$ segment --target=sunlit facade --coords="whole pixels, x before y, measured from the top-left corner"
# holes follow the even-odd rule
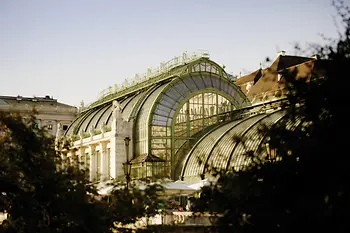
[[[27,118],[34,114],[36,126],[39,128],[45,128],[48,134],[54,137],[58,134],[63,134],[67,129],[70,123],[76,118],[77,114],[77,108],[57,101],[57,100],[52,97],[48,96],[42,97],[24,97],[19,95],[17,96],[0,96],[0,111],[11,113],[20,114],[23,118]]]

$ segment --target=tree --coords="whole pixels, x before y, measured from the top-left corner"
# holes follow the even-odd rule
[[[0,232],[48,232],[52,233],[59,232],[112,232],[112,229],[119,229],[120,224],[133,223],[143,216],[149,217],[155,215],[161,208],[161,204],[165,202],[159,198],[163,190],[160,185],[147,185],[144,190],[134,187],[128,190],[122,189],[116,189],[107,197],[99,196],[95,187],[88,180],[88,171],[81,169],[73,158],[73,163],[61,157],[65,150],[72,150],[68,142],[61,142],[55,145],[54,139],[48,135],[44,129],[39,129],[35,124],[35,117],[25,119],[20,116],[0,112],[0,212],[6,211],[9,217],[0,227]]]
[[[8,212],[8,218],[0,227],[2,232],[109,232],[113,219],[108,210],[106,203],[95,198],[96,190],[89,184],[84,171],[70,165],[60,166],[64,162],[56,152],[53,138],[47,136],[46,131],[34,127],[35,117],[26,120],[21,117],[0,112],[0,210]]]
[[[160,212],[165,206],[165,199],[161,197],[164,196],[164,189],[161,185],[157,184],[151,184],[153,185],[148,185],[141,189],[133,184],[129,189],[120,188],[120,185],[117,185],[116,187],[108,197],[104,197],[108,199],[109,207],[113,214],[113,219],[118,223],[121,225],[116,225],[116,229],[120,229],[127,224],[134,223],[141,218],[146,216],[146,220],[153,216]]]
[[[350,232],[349,224],[350,216],[348,212],[350,201],[349,191],[350,187],[347,158],[347,138],[344,134],[347,114],[347,92],[346,79],[349,75],[350,59],[350,11],[343,1],[335,1],[335,6],[344,24],[344,31],[337,40],[330,40],[330,44],[323,46],[317,46],[313,47],[319,55],[328,61],[320,61],[325,71],[322,75],[314,73],[310,79],[296,79],[296,72],[284,72],[288,90],[288,103],[282,107],[289,113],[281,122],[261,132],[267,134],[266,141],[276,152],[278,160],[271,160],[261,157],[261,149],[257,152],[247,151],[247,155],[255,159],[246,169],[238,172],[221,173],[217,184],[203,188],[200,198],[194,200],[194,205],[197,210],[224,214],[217,224],[232,228],[237,232],[297,232],[301,231],[324,232]],[[287,127],[291,122],[299,126],[295,128]]]

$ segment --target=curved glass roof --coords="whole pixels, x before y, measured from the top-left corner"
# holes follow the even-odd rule
[[[166,86],[168,84],[163,84],[148,95],[146,100],[144,102],[138,114],[136,125],[136,129],[135,140],[137,144],[136,151],[137,155],[148,154],[149,149],[148,145],[149,133],[149,127],[148,123],[151,113],[152,106],[155,100]]]
[[[213,168],[225,170],[231,167],[238,169],[249,163],[249,159],[243,153],[250,150],[256,151],[263,138],[258,129],[263,124],[268,126],[277,122],[285,115],[284,111],[279,110],[269,114],[264,114],[254,115],[247,118],[231,122],[223,126],[213,130],[204,136],[197,143],[188,154],[183,167],[181,176],[185,179],[197,178],[205,174],[208,168]],[[246,138],[245,145],[236,142],[233,138],[233,136],[241,136]]]
[[[8,103],[6,100],[0,99],[0,105],[7,105]]]
[[[151,80],[151,85],[147,84],[147,88],[142,89],[141,87],[132,87],[120,93],[116,93],[109,97],[105,100],[97,101],[89,108],[80,114],[76,119],[69,127],[64,135],[74,135],[80,132],[87,132],[91,129],[100,129],[102,125],[110,128],[111,122],[111,112],[112,100],[117,99],[121,104],[124,119],[139,116],[139,121],[146,123],[151,113],[151,108],[155,112],[150,123],[155,122],[165,122],[159,125],[170,125],[175,112],[183,100],[189,97],[192,93],[209,89],[214,89],[223,94],[226,98],[230,99],[236,107],[240,107],[250,105],[249,101],[243,93],[228,77],[225,71],[218,65],[214,62],[206,58],[202,58],[192,62],[176,67],[167,73],[162,74],[158,77]],[[149,89],[158,86],[154,92],[160,95],[151,94],[153,95],[146,94]],[[152,95],[152,100],[141,101],[144,98],[150,98]],[[139,112],[134,112],[136,107]],[[142,102],[142,106],[136,106]],[[148,114],[147,118],[144,114]],[[147,107],[144,103],[147,102]],[[164,89],[157,89],[162,87]]]
[[[233,109],[244,107],[251,104],[239,87],[235,85],[233,81],[229,79],[222,67],[206,58],[202,58],[173,69],[169,73],[160,75],[159,78],[148,80],[153,83],[142,90],[140,87],[131,87],[121,93],[115,93],[114,99],[110,96],[102,101],[98,101],[88,109],[81,113],[75,121],[70,126],[65,134],[67,136],[74,136],[81,132],[86,135],[91,130],[100,130],[102,126],[107,127],[107,131],[111,129],[112,101],[115,99],[120,102],[122,109],[122,113],[124,120],[134,119],[132,139],[136,157],[143,154],[157,153],[152,149],[157,149],[159,154],[170,154],[174,157],[174,141],[169,140],[173,135],[175,120],[178,112],[187,101],[194,96],[203,93],[212,93],[229,101]],[[152,135],[152,129],[164,132],[166,136],[161,141],[158,134],[157,140]],[[169,156],[165,159],[169,160]]]
[[[249,105],[249,101],[247,100],[245,96],[237,86],[231,84],[229,80],[223,79],[219,76],[215,75],[210,75],[206,73],[198,73],[175,79],[170,83],[167,86],[158,98],[157,103],[153,106],[154,114],[150,124],[154,125],[171,126],[172,124],[175,111],[179,108],[184,101],[192,96],[196,93],[205,91],[214,90],[219,93],[223,96],[227,98],[236,108],[245,106]]]
[[[81,131],[84,133],[89,132],[89,128],[97,129],[101,129],[101,126],[111,127],[112,102],[112,101],[108,103],[88,110],[83,112],[72,122],[67,131],[65,135],[72,135],[77,134]],[[136,95],[132,95],[121,100],[119,100],[121,104],[123,119],[127,119],[130,117],[133,110],[138,101],[145,95],[145,92],[140,92]]]
[[[82,112],[67,130],[66,135],[76,135],[80,132],[88,133],[90,129],[100,130],[103,125],[110,129],[112,121],[112,102],[115,98],[120,102],[124,120],[133,120],[132,139],[135,157],[146,155],[156,155],[175,166],[175,158],[181,155],[181,164],[184,164],[180,175],[185,179],[191,179],[206,174],[210,167],[226,170],[232,167],[239,169],[251,161],[244,155],[247,150],[256,150],[262,142],[265,137],[258,132],[261,124],[270,125],[279,121],[286,113],[280,110],[269,113],[258,114],[226,123],[224,122],[234,118],[222,118],[220,114],[228,113],[234,109],[239,109],[250,105],[249,101],[240,88],[233,83],[221,67],[208,59],[203,58],[182,66],[167,74],[163,74],[159,80],[143,89],[138,87],[126,89],[124,95],[117,93],[114,99],[105,100]],[[239,135],[246,138],[245,146],[233,140],[234,135]],[[224,99],[230,108],[224,112],[219,111]],[[191,127],[197,127],[196,123],[200,123],[200,131],[195,131],[198,135],[191,134]],[[192,149],[187,153],[190,147],[186,150],[180,150],[182,145],[187,145],[190,139]],[[193,118],[193,125],[190,117],[198,115],[204,116],[200,118]],[[183,117],[187,120],[176,123],[179,117]],[[209,97],[213,99],[212,103],[204,100]],[[186,132],[178,135],[176,129]],[[197,113],[192,113],[192,109],[198,109]],[[190,101],[198,98],[199,103]],[[180,173],[180,168],[175,175]],[[206,123],[210,121],[215,123]],[[186,159],[182,158],[187,155]]]

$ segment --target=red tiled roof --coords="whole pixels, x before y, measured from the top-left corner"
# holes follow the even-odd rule
[[[261,69],[259,69],[247,75],[241,77],[236,80],[235,83],[237,85],[241,85],[249,82],[254,81],[255,84],[261,76]]]
[[[239,86],[241,89],[243,93],[247,95],[249,91],[247,88],[247,87],[249,84],[253,85],[261,78],[262,74],[262,71],[263,70],[259,69],[254,72],[245,76],[242,77],[235,81],[235,84]]]
[[[267,93],[274,94],[278,91],[284,89],[285,85],[285,81],[283,77],[278,81],[278,76],[281,72],[286,70],[293,71],[297,71],[297,77],[305,77],[310,74],[313,69],[314,64],[316,60],[312,58],[305,57],[291,56],[279,56],[272,64],[271,66],[267,68],[262,70],[262,76],[250,90],[247,94],[249,99],[253,99],[254,97],[263,95]]]
[[[303,57],[286,55],[284,56],[278,56],[277,58],[272,64],[269,68],[274,71],[281,71],[289,67],[297,65],[315,59],[308,57]]]

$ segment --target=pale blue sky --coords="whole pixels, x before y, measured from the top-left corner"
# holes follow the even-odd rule
[[[277,50],[286,50],[287,54],[294,54],[293,46],[296,41],[304,45],[308,42],[322,42],[319,32],[332,37],[337,34],[332,19],[335,13],[330,0],[220,0],[213,1],[201,0],[164,0],[160,1],[150,0],[98,0],[0,0],[0,95],[44,96],[49,95],[65,103],[78,106],[82,99],[87,104],[97,99],[99,92],[115,83],[120,84],[126,78],[146,71],[147,67],[157,67],[159,63],[181,55],[183,51],[192,51],[203,49],[210,51],[211,59],[220,64],[225,64],[227,72],[236,74],[240,73],[244,74],[259,68],[259,63],[267,56],[275,59]]]

